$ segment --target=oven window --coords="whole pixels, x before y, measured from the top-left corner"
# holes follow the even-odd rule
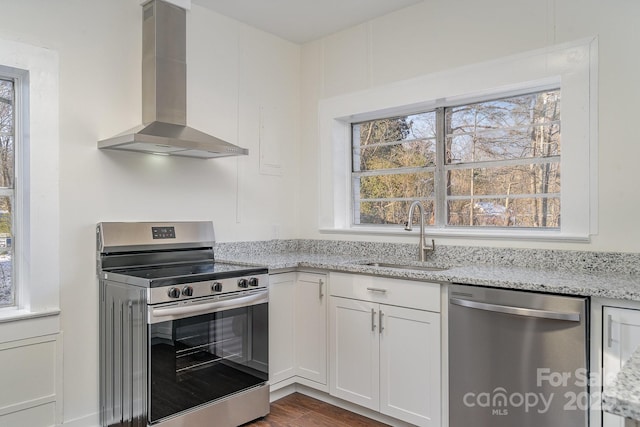
[[[153,423],[162,419],[264,383],[268,380],[268,304],[256,305],[148,325],[150,329],[150,367],[149,422]]]

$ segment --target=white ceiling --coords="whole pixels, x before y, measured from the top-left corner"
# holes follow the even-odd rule
[[[293,42],[301,44],[313,40],[422,1],[425,0],[191,0],[196,4]]]

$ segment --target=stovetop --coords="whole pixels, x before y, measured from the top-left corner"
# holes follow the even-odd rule
[[[268,268],[227,263],[213,262],[200,263],[156,266],[116,269],[106,272],[104,278],[115,281],[152,288],[178,285],[196,282],[220,280],[230,278],[250,277],[268,273]]]
[[[259,292],[268,292],[268,268],[215,262],[214,251],[215,241],[212,221],[191,221],[188,222],[99,222],[96,229],[97,257],[97,269],[100,280],[137,287],[146,288],[147,304],[171,303],[188,304],[199,298],[213,299],[232,298],[236,295],[241,295]]]

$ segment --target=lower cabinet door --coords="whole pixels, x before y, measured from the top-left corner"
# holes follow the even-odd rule
[[[330,391],[331,395],[374,410],[379,411],[379,371],[378,304],[331,296],[330,301]]]
[[[283,273],[270,275],[269,304],[269,378],[272,385],[295,376],[294,344],[294,308],[296,277],[296,273]]]
[[[440,426],[441,416],[440,384],[441,380],[440,357],[440,314],[431,312],[392,306],[380,305],[379,311],[380,345],[380,412],[418,426]]]
[[[325,274],[305,273],[299,273],[295,290],[295,319],[296,375],[300,377],[322,385],[327,385],[327,294],[327,278]]]

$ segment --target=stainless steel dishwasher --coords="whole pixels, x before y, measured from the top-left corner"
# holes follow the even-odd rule
[[[531,292],[507,290],[476,286],[450,285],[449,290],[449,427],[586,427],[588,423],[589,395],[588,346],[588,298],[570,297]]]

